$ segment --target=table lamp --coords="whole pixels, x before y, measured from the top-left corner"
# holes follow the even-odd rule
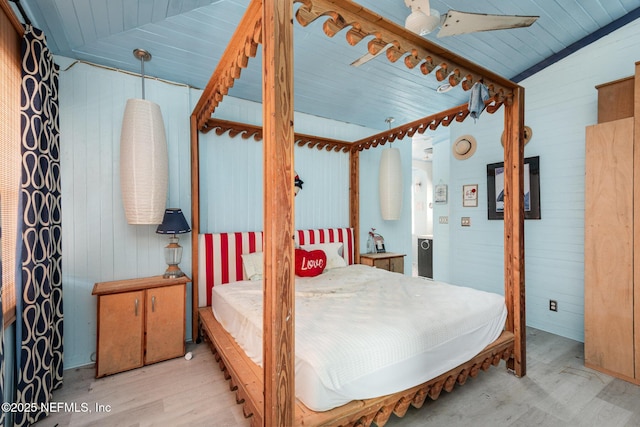
[[[185,276],[178,266],[181,260],[183,248],[178,243],[179,239],[177,234],[183,234],[191,231],[191,230],[180,208],[167,208],[165,211],[163,221],[157,228],[156,233],[169,235],[169,243],[164,249],[165,260],[168,265],[167,269],[163,276],[165,278],[175,278]]]

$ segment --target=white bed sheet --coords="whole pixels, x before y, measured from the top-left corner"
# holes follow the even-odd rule
[[[401,391],[429,380],[467,361],[500,336],[504,327],[507,311],[501,295],[403,275],[361,265],[352,266],[330,270],[314,278],[296,278],[295,333],[295,389],[297,398],[313,411],[325,411],[356,399],[365,399]],[[244,281],[213,287],[212,307],[214,315],[254,362],[262,366],[262,281]]]

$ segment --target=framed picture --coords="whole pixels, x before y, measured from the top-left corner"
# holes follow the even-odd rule
[[[382,236],[378,234],[377,233],[374,237],[374,242],[376,253],[385,253],[386,251],[385,252],[384,240]]]
[[[446,184],[439,184],[434,186],[434,202],[437,203],[447,203],[447,198],[448,188]]]
[[[478,207],[478,184],[472,184],[470,185],[463,185],[463,207]]]
[[[540,198],[540,177],[539,156],[524,158],[524,215],[525,219],[541,219]],[[487,187],[488,209],[488,220],[499,220],[504,219],[504,162],[487,164]]]

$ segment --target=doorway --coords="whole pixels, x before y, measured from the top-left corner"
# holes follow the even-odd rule
[[[417,135],[412,138],[412,205],[412,276],[418,275],[433,278],[432,271],[433,226],[433,184],[432,179],[433,175],[432,158],[433,153],[432,136]],[[430,270],[431,274],[427,275]]]

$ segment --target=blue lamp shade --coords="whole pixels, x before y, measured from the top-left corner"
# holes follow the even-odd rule
[[[157,228],[156,233],[169,235],[169,243],[164,249],[165,260],[168,265],[167,269],[163,276],[165,278],[174,278],[181,277],[185,275],[178,266],[181,260],[183,248],[178,243],[179,239],[177,235],[186,233],[191,231],[191,230],[181,210],[177,208],[167,208],[165,211],[163,221]]]
[[[191,230],[180,208],[167,208],[165,211],[162,223],[157,227],[156,233],[161,234],[183,234],[191,231]]]

